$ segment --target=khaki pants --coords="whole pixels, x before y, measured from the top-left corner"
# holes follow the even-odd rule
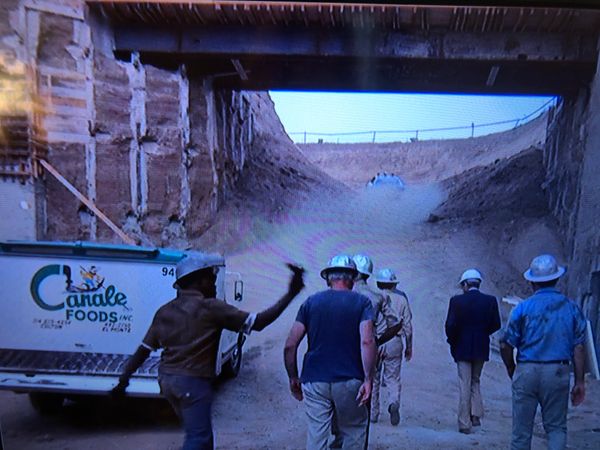
[[[401,395],[401,371],[403,352],[403,343],[401,338],[394,338],[383,346],[385,354],[383,361],[378,362],[376,373],[374,378],[371,409],[371,416],[372,420],[378,420],[380,412],[380,399],[381,385],[385,384],[388,390],[387,405],[396,404],[400,407]]]
[[[334,408],[336,415],[338,428],[343,444],[342,449],[364,450],[366,444],[368,421],[368,412],[366,406],[359,407],[356,398],[362,381],[356,380],[350,380],[341,382],[329,383],[322,382],[306,383],[302,385],[308,423],[307,450],[323,450],[328,448],[328,441],[331,431],[331,425]]]
[[[480,390],[480,378],[484,363],[483,359],[474,361],[457,361],[459,382],[459,397],[458,420],[458,425],[459,429],[471,429],[472,425],[471,416],[482,418],[484,413],[482,398]]]

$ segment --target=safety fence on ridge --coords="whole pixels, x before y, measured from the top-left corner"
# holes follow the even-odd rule
[[[300,131],[287,133],[295,142],[304,144],[311,143],[340,143],[340,138],[345,138],[343,143],[389,142],[393,141],[400,142],[416,141],[426,139],[429,134],[429,139],[447,139],[475,137],[476,129],[496,127],[512,124],[512,129],[536,119],[548,110],[557,106],[560,97],[553,97],[536,109],[522,117],[500,121],[478,124],[472,122],[470,125],[447,127],[421,129],[401,130],[379,130],[348,132],[318,132]],[[440,137],[439,133],[457,132],[465,130],[465,135],[458,133],[454,133],[450,136]],[[492,130],[491,132],[505,131],[511,128],[509,127],[499,130]],[[390,139],[389,136],[399,136],[395,139]],[[388,137],[385,139],[376,140],[383,137]],[[293,139],[297,135],[300,139]],[[437,137],[434,133],[438,133]]]

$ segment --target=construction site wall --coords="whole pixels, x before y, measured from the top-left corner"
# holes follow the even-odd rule
[[[545,187],[547,191],[551,210],[558,221],[569,253],[567,280],[568,292],[571,297],[579,301],[594,330],[596,348],[600,350],[600,233],[598,225],[600,214],[600,184],[598,180],[598,171],[600,167],[600,70],[597,70],[593,81],[588,88],[581,90],[578,95],[563,99],[549,117],[547,137],[544,154],[544,163],[546,171]]]
[[[48,161],[70,182],[112,220],[140,243],[184,246],[189,238],[197,237],[207,229],[223,200],[239,177],[251,146],[257,111],[273,105],[265,94],[213,90],[211,78],[188,78],[185,65],[171,71],[143,64],[135,53],[125,60],[117,60],[113,55],[110,28],[98,17],[91,16],[82,0],[61,0],[52,2],[12,0],[1,4],[0,27],[0,90],[25,97],[17,110],[14,102],[5,106],[5,114],[23,113],[29,117],[31,138],[44,143]],[[42,181],[43,190],[32,205],[30,216],[36,224],[29,234],[39,239],[115,241],[119,238],[55,178],[45,174]],[[23,195],[32,190],[30,186],[23,189]]]

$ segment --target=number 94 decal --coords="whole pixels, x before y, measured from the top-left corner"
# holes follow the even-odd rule
[[[162,267],[161,272],[163,277],[164,276],[175,276],[175,268],[173,267]]]

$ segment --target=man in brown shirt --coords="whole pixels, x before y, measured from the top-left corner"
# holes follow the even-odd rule
[[[223,329],[240,332],[260,331],[277,319],[292,300],[303,289],[303,269],[288,264],[293,273],[287,293],[272,306],[257,314],[250,314],[216,298],[216,274],[218,267],[223,265],[223,259],[216,255],[199,255],[185,257],[177,266],[177,280],[174,286],[178,290],[176,298],[163,306],[156,312],[151,325],[135,354],[129,359],[116,387],[112,391],[113,396],[123,396],[131,376],[154,349],[163,348],[159,370],[159,382],[162,394],[167,398],[182,421],[185,432],[183,450],[213,449],[213,437],[211,419],[211,407],[213,395],[212,381],[215,376],[216,361],[221,333]]]

